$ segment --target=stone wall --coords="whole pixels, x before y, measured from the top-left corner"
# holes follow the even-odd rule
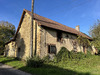
[[[56,45],[57,53],[58,53],[61,48],[62,47],[66,47],[69,51],[74,50],[73,47],[73,43],[77,37],[77,36],[72,34],[63,32],[62,35],[62,42],[58,42],[57,39],[57,30],[52,29],[43,27],[41,29],[41,51],[40,49],[41,58],[43,58],[43,57],[48,55],[48,44],[51,44]],[[77,52],[83,51],[83,47],[82,47],[77,44]]]
[[[8,43],[10,44],[5,45],[5,50],[4,55],[10,57],[15,57],[15,42],[11,41],[13,42]]]
[[[14,54],[12,51],[12,42],[6,45],[6,50],[4,51],[6,51],[5,55],[10,56],[12,56],[11,53],[13,54],[13,57],[17,57],[22,59],[26,59],[30,57],[30,45],[31,45],[30,41],[31,35],[30,37],[31,27],[31,16],[27,13],[25,13],[24,17],[21,24],[19,31],[17,34],[17,35],[14,46]],[[39,25],[38,21],[34,20],[34,21],[33,25],[34,23],[33,28],[33,57],[34,55],[35,49],[36,51],[36,55],[39,56],[40,56],[40,35],[41,27]],[[37,41],[36,39],[35,41],[35,39],[37,35]],[[37,33],[37,34],[36,36],[35,33],[36,31]],[[36,45],[36,50],[35,48]]]
[[[17,35],[16,42],[16,55],[15,53],[16,57],[22,58],[20,59],[25,59],[30,57],[30,44],[31,46],[30,41],[31,35],[30,37],[31,27],[31,16],[30,15],[26,13],[23,19],[23,21],[21,25],[20,29]],[[38,26],[38,23],[35,19],[34,21],[33,25],[34,23],[33,28],[33,57],[34,55],[35,49],[35,45],[36,45],[36,50],[37,48],[36,53],[39,57],[40,55],[40,26]],[[35,36],[35,30],[37,33],[37,35]],[[35,38],[37,36],[37,40],[35,40]],[[37,42],[37,45],[35,43]]]
[[[31,18],[29,14],[25,13],[23,20],[21,24],[21,26],[19,31],[17,35],[16,42],[15,40],[16,44],[16,50],[15,48],[16,52],[16,57],[18,57],[22,59],[25,59],[29,57],[30,51],[30,29],[31,31],[30,27],[31,23]]]

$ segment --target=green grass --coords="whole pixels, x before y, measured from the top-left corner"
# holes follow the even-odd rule
[[[39,68],[35,68],[27,67],[25,66],[25,62],[21,61],[19,61],[13,58],[9,58],[1,56],[0,57],[0,62],[11,66],[18,69],[28,72],[32,74],[41,75],[100,75],[100,56],[92,56],[88,58],[86,58],[79,60],[69,60],[65,62],[63,61],[64,62],[54,63],[52,62],[43,64],[43,67]]]

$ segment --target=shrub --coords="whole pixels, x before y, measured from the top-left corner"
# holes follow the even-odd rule
[[[68,60],[66,59],[70,58],[70,52],[64,47],[62,47],[58,54],[56,56],[57,62],[64,60]]]
[[[26,66],[30,67],[37,68],[41,67],[43,64],[43,60],[42,60],[38,57],[32,57],[34,58],[29,58],[27,61]]]
[[[86,57],[84,53],[80,52],[76,52],[72,50],[71,52],[69,51],[64,47],[62,47],[58,54],[56,56],[54,60],[58,61],[56,62],[64,61],[71,60],[75,59],[78,60],[82,59]]]
[[[2,50],[0,50],[0,55],[3,55],[4,51]]]
[[[87,51],[86,57],[88,57],[92,56],[91,52],[88,50]]]
[[[71,51],[70,53],[71,59],[83,59],[85,56],[85,54],[81,52],[77,52]]]
[[[43,58],[44,63],[45,62],[50,62],[50,58],[49,55]]]
[[[81,59],[85,58],[85,54],[82,52],[78,52],[77,54],[77,58],[80,59]]]
[[[97,55],[100,55],[100,47],[97,47],[97,51],[98,51]]]

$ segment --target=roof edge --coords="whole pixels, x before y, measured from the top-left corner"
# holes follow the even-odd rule
[[[17,36],[17,32],[18,33],[21,26],[22,21],[26,12],[26,9],[23,9],[22,15],[20,21],[16,32],[13,38],[14,39],[12,39],[9,41],[5,43],[5,45],[11,42],[11,41],[15,41]]]
[[[27,12],[31,16],[31,14],[29,13],[30,11],[26,10],[26,9],[23,9],[23,12],[16,32],[15,35],[12,40],[9,41],[9,42],[7,42],[7,43],[10,43],[12,41],[16,40],[17,34],[19,31],[20,30],[21,24],[22,22],[25,14]],[[81,32],[78,32],[79,34],[81,33],[85,35],[88,36],[88,39],[92,40],[92,38],[89,36]],[[76,30],[73,28],[70,27],[69,28]],[[39,20],[39,19],[36,19],[36,20]],[[59,23],[60,25],[61,23]],[[65,27],[66,25],[64,25]],[[52,21],[54,21],[52,20]],[[40,16],[40,15],[39,16]],[[42,17],[42,16],[41,16]],[[45,17],[44,17],[45,18]],[[35,18],[34,18],[35,19]],[[48,19],[48,18],[47,18]],[[51,19],[50,20],[51,20]],[[56,21],[55,22],[56,22]],[[51,22],[50,22],[51,23]],[[58,22],[57,22],[58,23]],[[62,24],[63,25],[63,24]],[[67,26],[68,27],[68,26]],[[76,34],[77,35],[77,34]],[[6,44],[6,43],[5,44]]]

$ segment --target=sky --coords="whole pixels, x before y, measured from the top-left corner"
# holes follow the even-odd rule
[[[34,11],[37,14],[53,20],[70,27],[73,28],[75,28],[75,26],[80,25],[80,31],[89,35],[89,30],[92,25],[97,22],[97,19],[100,19],[100,0],[35,0]],[[31,11],[31,4],[32,0],[0,0],[0,21],[7,21],[13,24],[13,26],[14,24],[17,30],[17,28],[23,11],[23,9],[27,9],[27,10]]]

